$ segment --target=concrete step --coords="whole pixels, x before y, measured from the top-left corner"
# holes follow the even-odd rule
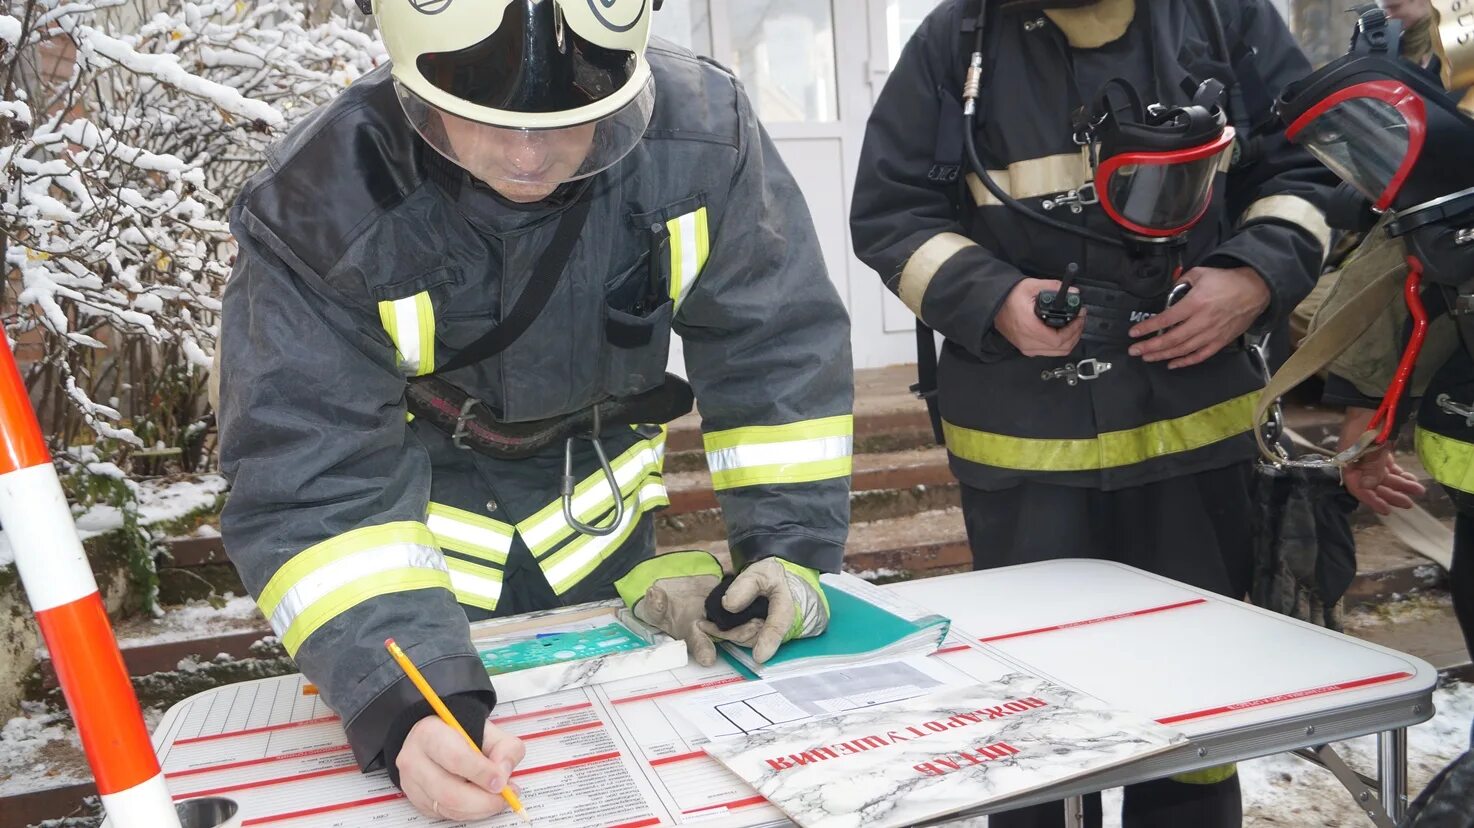
[[[856,371],[854,409],[856,454],[900,451],[933,446],[934,441],[925,405],[908,390],[916,380],[914,364]],[[668,436],[666,468],[668,472],[688,472],[705,468],[698,411],[672,422]]]
[[[851,490],[859,492],[906,489],[922,486],[932,487],[955,486],[956,482],[949,468],[945,448],[933,447],[875,453],[856,453]],[[699,470],[667,473],[665,479],[671,502],[667,515],[681,515],[718,507],[717,501],[712,491],[709,472],[704,467]]]

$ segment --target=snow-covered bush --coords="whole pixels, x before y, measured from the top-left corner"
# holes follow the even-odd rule
[[[382,50],[348,2],[211,0],[0,0],[0,218],[0,258],[7,268],[0,313],[54,450],[88,443],[131,475],[207,469],[209,418],[204,392],[218,325],[219,296],[233,256],[226,219],[229,200],[262,162],[264,148],[295,120],[328,100],[381,59]]]

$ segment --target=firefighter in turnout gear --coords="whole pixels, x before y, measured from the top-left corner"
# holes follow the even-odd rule
[[[1468,648],[1474,652],[1474,354],[1470,312],[1474,267],[1474,78],[1474,18],[1457,12],[1455,0],[1436,0],[1431,4],[1387,3],[1385,13],[1371,8],[1361,16],[1352,52],[1286,91],[1280,104],[1291,138],[1306,145],[1344,178],[1361,209],[1341,211],[1375,225],[1342,272],[1343,294],[1354,295],[1376,280],[1392,278],[1385,289],[1408,297],[1383,304],[1377,324],[1335,307],[1317,315],[1311,332],[1366,331],[1342,352],[1318,348],[1333,357],[1324,400],[1347,407],[1339,450],[1352,451],[1371,438],[1370,450],[1360,451],[1342,471],[1346,487],[1357,499],[1380,514],[1411,506],[1424,491],[1416,476],[1400,468],[1388,446],[1402,424],[1398,412],[1416,413],[1415,449],[1423,466],[1443,487],[1457,509],[1449,592]]]
[[[1073,0],[948,0],[931,13],[906,46],[870,118],[850,217],[857,254],[922,321],[923,394],[934,393],[952,469],[963,485],[962,506],[977,569],[1063,557],[1110,558],[1234,597],[1245,595],[1251,579],[1252,406],[1264,379],[1239,338],[1273,328],[1311,290],[1330,240],[1322,206],[1335,178],[1279,134],[1272,109],[1275,91],[1312,70],[1269,0]],[[1239,825],[1242,807],[1234,768],[1226,765],[1126,789],[1126,826]],[[992,816],[997,827],[1063,825],[1063,808],[1057,804]],[[945,340],[933,390],[924,370],[934,328]],[[1051,292],[1079,293],[1078,311],[1050,298]],[[1087,804],[1089,824],[1099,824],[1099,799]]]
[[[384,768],[424,814],[473,822],[503,808],[498,792],[523,749],[485,720],[496,696],[468,635],[468,621],[622,596],[638,617],[686,641],[695,662],[714,663],[713,634],[738,639],[766,659],[785,641],[822,632],[829,616],[817,574],[839,570],[848,527],[852,389],[849,321],[825,268],[804,200],[734,76],[720,66],[649,38],[651,0],[371,0],[359,2],[375,15],[391,60],[293,129],[239,196],[230,218],[240,250],[224,301],[218,400],[222,463],[232,485],[221,528],[230,557],[284,646],[342,720],[361,768]],[[724,601],[734,613],[756,598],[768,598],[767,618],[724,633],[703,624],[705,599],[723,576],[721,564],[704,551],[654,556],[653,510],[665,506],[663,423],[689,409],[693,392],[737,576]],[[426,706],[382,645],[393,635],[487,754],[478,758]],[[672,331],[682,337],[690,385],[665,373]]]

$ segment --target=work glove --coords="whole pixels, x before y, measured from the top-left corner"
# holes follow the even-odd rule
[[[617,591],[638,620],[686,642],[691,657],[702,666],[711,667],[717,662],[714,642],[698,625],[706,616],[706,599],[723,577],[722,565],[708,552],[693,550],[665,554],[643,561],[614,583]]]
[[[753,618],[731,629],[723,630],[710,620],[701,621],[700,631],[715,638],[728,640],[751,649],[755,662],[765,663],[776,653],[781,644],[794,639],[818,635],[826,631],[829,620],[829,604],[820,584],[818,571],[776,558],[767,558],[750,565],[733,580],[720,600],[721,608],[729,613],[741,613],[759,599],[767,599],[767,616]]]

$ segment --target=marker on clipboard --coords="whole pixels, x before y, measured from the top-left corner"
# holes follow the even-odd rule
[[[439,717],[445,723],[463,736],[466,742],[477,754],[481,754],[482,750],[469,735],[451,713],[415,666],[396,643],[392,637],[385,641],[386,648]],[[502,788],[500,794],[514,812],[526,823],[530,825],[531,820],[515,791],[509,785]]]

